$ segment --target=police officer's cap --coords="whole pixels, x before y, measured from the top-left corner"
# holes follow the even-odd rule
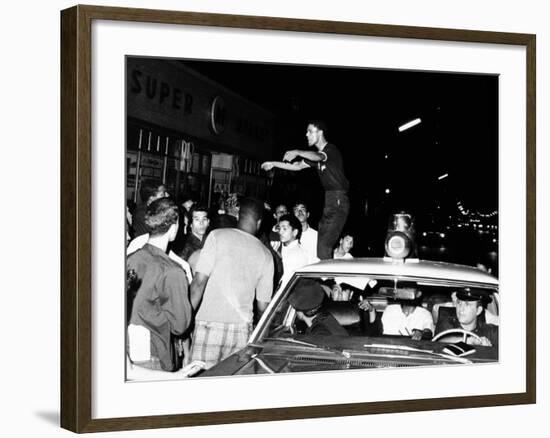
[[[305,279],[300,281],[298,285],[289,297],[289,302],[295,310],[306,312],[318,308],[322,303],[325,296],[325,293],[319,284],[312,280]]]
[[[485,291],[480,289],[472,288],[465,288],[458,290],[456,295],[459,300],[464,301],[479,301],[483,303],[487,303],[491,302],[491,298],[489,294]]]

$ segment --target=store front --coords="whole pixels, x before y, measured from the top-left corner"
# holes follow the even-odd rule
[[[127,57],[127,125],[126,150],[127,200],[140,203],[139,188],[144,180],[153,180],[165,184],[172,196],[177,199],[184,194],[190,194],[200,203],[209,206],[223,193],[236,192],[245,195],[265,198],[271,181],[260,168],[261,162],[272,157],[275,134],[275,118],[271,113],[189,68],[181,61],[158,59]]]

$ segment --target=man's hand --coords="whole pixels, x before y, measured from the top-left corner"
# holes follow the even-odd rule
[[[273,250],[277,252],[279,249],[281,245],[281,242],[279,241],[270,241],[271,246],[273,249]]]
[[[411,339],[417,341],[421,340],[422,338],[423,333],[422,331],[417,329],[413,329]]]
[[[270,161],[265,161],[267,162],[262,163],[261,168],[265,171],[269,171],[273,169],[274,167],[274,163]]]
[[[299,154],[297,150],[291,150],[289,151],[288,151],[284,154],[283,161],[287,161],[290,162],[294,160],[295,158],[299,156]]]
[[[365,311],[370,311],[374,310],[374,308],[370,302],[366,298],[359,303],[359,308]]]

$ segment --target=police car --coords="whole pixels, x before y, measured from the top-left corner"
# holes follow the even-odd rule
[[[498,340],[489,341],[476,330],[467,330],[458,323],[457,305],[463,300],[472,300],[478,306],[475,317],[478,329],[481,325],[495,328],[498,336],[499,310],[498,280],[486,272],[472,267],[441,262],[414,259],[414,243],[406,227],[393,226],[386,239],[386,257],[322,261],[298,270],[286,284],[281,286],[257,325],[246,347],[203,373],[200,377],[231,375],[264,374],[370,368],[382,368],[484,363],[498,361]],[[314,331],[315,311],[332,323],[327,330]],[[330,331],[336,324],[344,330]]]

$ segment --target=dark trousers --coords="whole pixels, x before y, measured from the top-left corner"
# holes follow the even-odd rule
[[[333,250],[338,240],[346,222],[350,207],[349,200],[346,191],[326,191],[325,196],[324,207],[321,219],[319,223],[318,236],[317,254],[320,259],[324,260],[333,258]]]

